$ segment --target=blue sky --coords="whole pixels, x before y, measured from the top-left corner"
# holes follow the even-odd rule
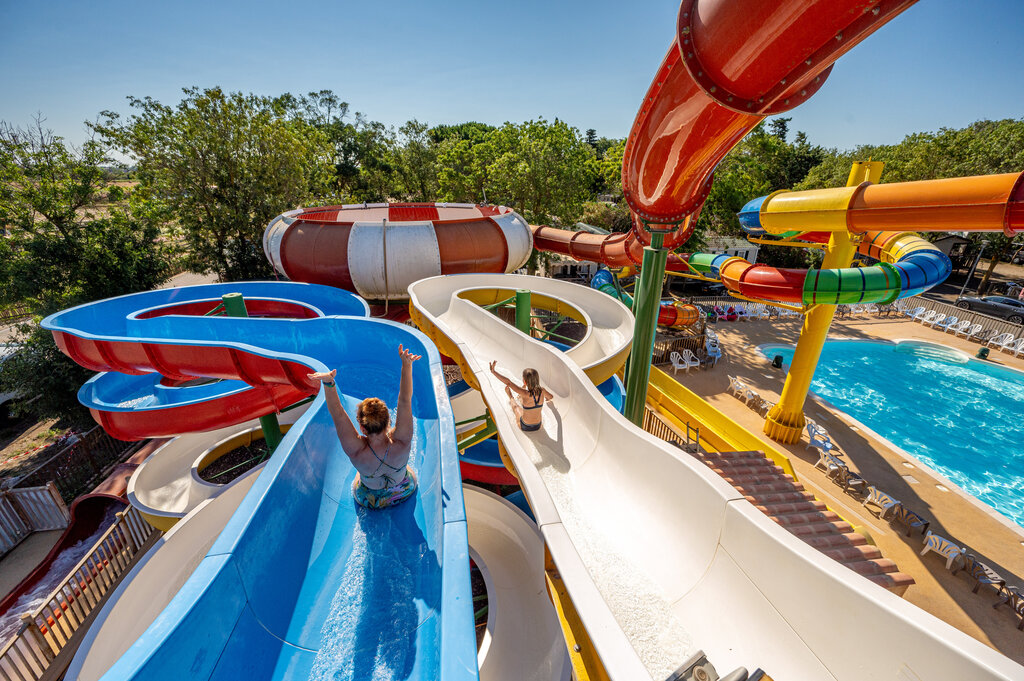
[[[182,86],[213,86],[272,95],[332,89],[356,111],[395,126],[413,117],[432,124],[477,120],[492,123],[559,117],[582,130],[593,128],[609,138],[626,136],[642,97],[674,35],[677,0],[635,0],[629,3],[605,0],[521,1],[508,3],[389,0],[373,2],[302,0],[283,2],[192,0],[152,3],[119,0],[24,2],[0,0],[0,119],[23,126],[41,111],[54,131],[77,143],[85,137],[83,122],[106,108],[127,113],[126,96],[151,96],[164,103],[177,103]],[[792,113],[791,130],[805,130],[813,143],[838,147],[897,142],[907,133],[964,125],[982,118],[1024,117],[1024,0],[922,0],[843,57],[820,92]]]

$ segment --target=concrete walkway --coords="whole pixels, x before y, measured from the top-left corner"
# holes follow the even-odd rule
[[[1024,586],[1024,529],[960,492],[945,480],[811,396],[804,412],[827,429],[853,470],[931,522],[931,530],[964,546],[1005,578],[1008,585]],[[1024,665],[1024,633],[1015,629],[1018,621],[1006,605],[995,611],[991,606],[998,600],[993,590],[983,586],[977,594],[970,593],[974,583],[962,573],[955,577],[945,569],[945,561],[933,552],[923,557],[918,555],[923,545],[920,533],[907,537],[865,510],[858,499],[845,493],[813,465],[818,459],[817,450],[806,449],[806,437],[797,445],[772,444],[787,453],[803,485],[847,521],[868,531],[883,554],[916,580],[903,597]],[[715,326],[725,355],[715,368],[678,375],[679,381],[767,442],[771,442],[762,432],[764,418],[727,392],[729,375],[739,375],[766,399],[777,401],[785,379],[784,370],[776,369],[755,349],[758,344],[773,342],[796,343],[802,318],[787,320],[720,323]],[[829,337],[880,339],[910,338],[942,343],[975,355],[978,345],[909,321],[863,317],[834,323]],[[1024,370],[1024,360],[993,350],[989,357],[996,362]]]

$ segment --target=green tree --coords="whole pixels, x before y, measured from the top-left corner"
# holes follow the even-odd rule
[[[156,219],[170,220],[188,245],[186,264],[197,272],[216,272],[223,281],[267,277],[271,272],[261,248],[262,232],[273,217],[327,191],[333,155],[327,136],[301,114],[292,97],[273,99],[252,94],[226,93],[218,88],[187,88],[182,101],[174,108],[150,98],[128,98],[135,113],[123,121],[116,112],[102,112],[100,121],[92,126],[102,139],[137,163],[136,175],[141,185],[132,193],[136,211],[147,211]]]
[[[440,191],[438,180],[438,150],[430,135],[428,126],[412,119],[400,128],[395,164],[402,198],[409,201],[424,202],[435,201]]]
[[[539,119],[519,124],[507,123],[490,134],[481,151],[490,161],[487,166],[487,196],[493,202],[512,206],[530,222],[541,223],[555,219],[564,224],[573,224],[581,214],[583,201],[589,197],[595,171],[593,150],[581,137],[578,130],[557,119],[552,123]]]
[[[37,326],[39,318],[65,308],[98,299],[152,288],[166,276],[168,256],[158,241],[159,227],[145,216],[136,215],[120,205],[97,208],[107,200],[105,165],[111,162],[102,146],[92,139],[78,149],[69,147],[38,121],[26,130],[0,122],[0,223],[8,226],[9,238],[0,238],[0,304],[25,303],[33,314],[32,320],[18,327],[14,341],[20,349],[0,365],[0,392],[13,391],[36,398],[22,403],[19,408],[41,417],[69,416],[82,421],[86,417],[75,396],[79,387],[90,374],[59,352],[50,333]]]
[[[730,236],[741,236],[745,234],[739,225],[738,213],[749,200],[782,189],[792,188],[804,180],[808,173],[826,158],[826,150],[810,144],[804,132],[797,132],[792,143],[787,141],[789,118],[775,118],[767,124],[758,125],[732,150],[725,156],[715,171],[715,181],[697,222],[697,232]],[[779,267],[808,267],[815,262],[815,253],[809,249],[795,249],[780,247],[764,247],[759,254],[759,261]]]

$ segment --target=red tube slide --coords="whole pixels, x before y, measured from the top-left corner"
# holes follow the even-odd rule
[[[632,211],[645,223],[676,227],[665,238],[664,247],[671,249],[684,243],[692,231],[691,223],[711,188],[713,171],[725,154],[765,116],[784,112],[802,103],[822,85],[835,60],[917,0],[776,0],[683,0],[679,11],[676,40],[667,53],[637,115],[625,148],[622,177],[624,196]],[[637,224],[630,237],[583,235],[550,228],[535,228],[536,248],[617,266],[638,263],[642,245],[650,244],[650,233]]]

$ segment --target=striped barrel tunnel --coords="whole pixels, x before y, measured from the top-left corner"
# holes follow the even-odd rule
[[[352,291],[369,300],[403,300],[408,298],[407,286],[420,279],[443,274],[468,273],[509,273],[524,265],[533,248],[533,236],[525,220],[508,207],[467,204],[423,203],[386,204],[347,205],[301,209],[287,212],[271,221],[264,234],[263,244],[266,256],[276,270],[294,281],[335,286]]]

